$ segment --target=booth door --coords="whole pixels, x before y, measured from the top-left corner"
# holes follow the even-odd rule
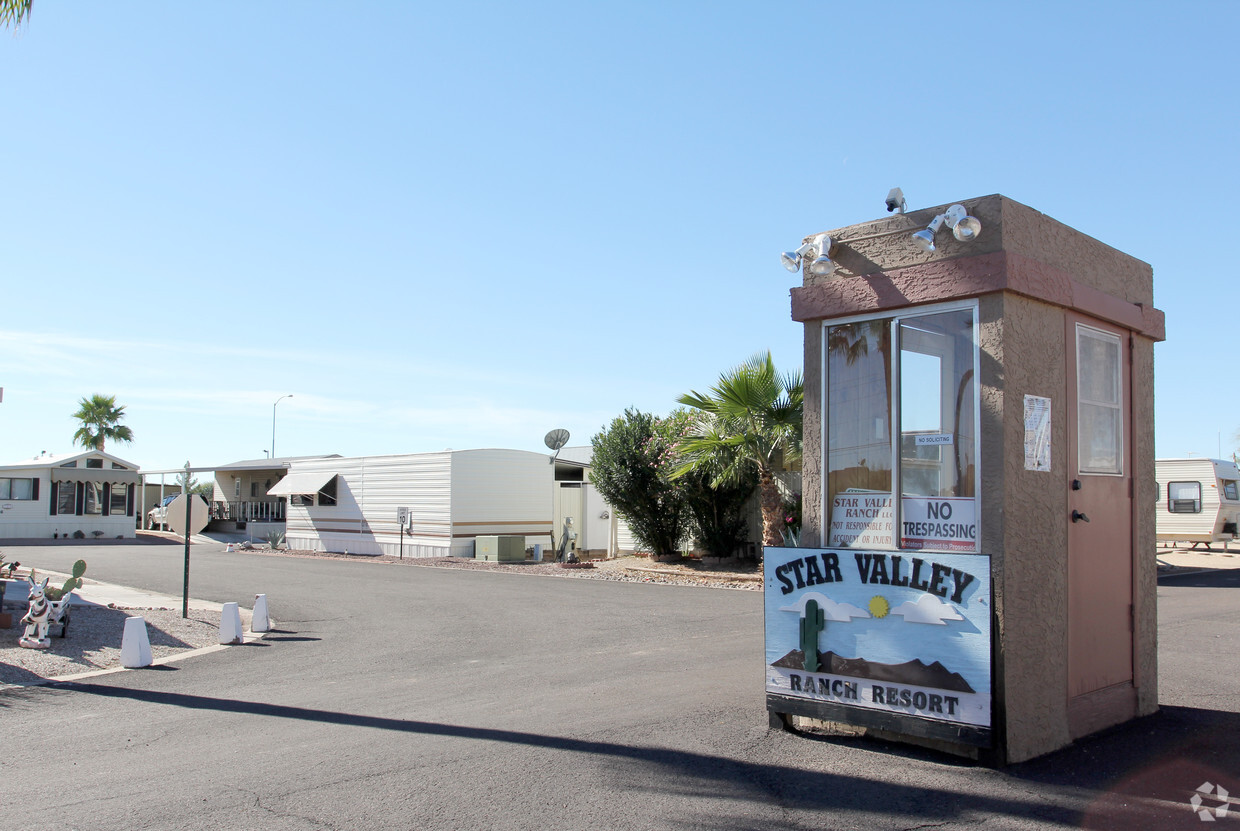
[[[1067,354],[1068,512],[1069,685],[1070,719],[1083,731],[1090,731],[1120,715],[1104,712],[1127,709],[1133,678],[1133,496],[1131,462],[1131,361],[1128,332],[1082,316],[1069,315],[1067,327]]]

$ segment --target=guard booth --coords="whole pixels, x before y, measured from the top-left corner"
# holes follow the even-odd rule
[[[1000,764],[1028,759],[1157,708],[1153,419],[1153,344],[1164,337],[1163,314],[1152,306],[1152,270],[1145,264],[1001,195],[876,219],[809,237],[785,262],[804,271],[803,285],[792,289],[792,318],[805,324],[803,547],[765,549],[766,696],[774,727],[806,717],[934,746]]]

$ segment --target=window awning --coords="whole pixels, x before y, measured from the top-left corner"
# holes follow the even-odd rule
[[[280,480],[268,491],[268,495],[283,495],[316,494],[326,484],[337,475],[335,472],[310,472],[290,473]]]

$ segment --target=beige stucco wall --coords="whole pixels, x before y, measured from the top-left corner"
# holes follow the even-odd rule
[[[1068,744],[1068,583],[1069,461],[1067,457],[1066,312],[1078,306],[1113,322],[1141,320],[1148,330],[1136,336],[1133,349],[1132,460],[1135,486],[1134,555],[1135,641],[1134,678],[1140,715],[1157,709],[1156,572],[1153,512],[1141,509],[1154,503],[1153,338],[1161,336],[1161,314],[1154,310],[1150,266],[1019,203],[996,195],[961,201],[984,225],[975,243],[958,243],[945,228],[936,238],[937,252],[926,255],[901,232],[850,243],[851,239],[924,227],[946,205],[829,231],[840,243],[831,253],[839,268],[830,279],[806,276],[802,291],[793,291],[794,317],[805,323],[805,384],[804,545],[822,544],[821,335],[823,319],[973,296],[979,299],[982,552],[991,557],[994,604],[995,727],[1006,745],[1006,761],[1020,761]],[[1050,473],[1024,470],[1024,395],[1042,396],[1052,400],[1052,456]]]
[[[983,519],[990,527],[984,538],[992,561],[993,591],[998,632],[996,660],[1001,662],[996,678],[1006,716],[1005,729],[1009,761],[1032,758],[1069,742],[1067,711],[1068,667],[1068,504],[1066,420],[1062,408],[1066,398],[1065,361],[1045,358],[1065,355],[1065,327],[1063,310],[1025,298],[1006,294],[983,298],[984,406],[994,409],[993,417],[983,418],[982,453],[993,478],[983,480]],[[1024,469],[1024,396],[1043,396],[1052,400],[1051,471],[1045,472]]]
[[[803,414],[802,515],[801,545],[806,547],[821,546],[824,541],[821,506],[822,488],[821,461],[823,457],[821,408],[817,405],[822,401],[822,325],[820,321],[811,321],[804,324],[804,399],[806,403]]]
[[[1135,631],[1134,636],[1138,646],[1134,662],[1140,715],[1150,714],[1158,710],[1157,629],[1157,574],[1155,513],[1152,507],[1157,500],[1155,470],[1154,415],[1154,340],[1138,336],[1134,340],[1132,354],[1133,377],[1142,380],[1133,391],[1133,431],[1134,497],[1137,508],[1134,532]]]

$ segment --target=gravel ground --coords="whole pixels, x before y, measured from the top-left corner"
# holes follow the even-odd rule
[[[26,628],[18,622],[26,608],[6,604],[4,611],[12,614],[13,622],[9,629],[0,629],[0,685],[34,683],[90,671],[120,667],[121,642],[125,618],[138,615],[145,619],[153,656],[156,660],[192,649],[218,644],[220,617],[218,612],[191,610],[188,618],[182,619],[180,609],[122,609],[107,607],[74,607],[67,637],[62,639],[53,635],[49,649],[20,648],[17,643]],[[59,627],[52,627],[50,631],[59,634]]]
[[[17,642],[25,629],[18,622],[26,607],[6,604],[4,611],[12,614],[13,624],[8,630],[0,629],[0,685],[37,683],[80,673],[119,667],[121,641],[125,617],[136,615],[145,618],[153,655],[156,661],[192,649],[218,644],[220,613],[192,610],[188,619],[182,619],[180,609],[134,609],[74,607],[68,638],[51,637],[51,646],[43,651],[18,647]],[[717,564],[688,561],[675,563],[653,562],[647,558],[625,557],[567,568],[555,562],[495,563],[455,557],[424,559],[371,556],[326,552],[255,549],[246,553],[263,556],[345,559],[398,566],[451,568],[552,576],[573,579],[597,579],[636,583],[653,583],[747,590],[762,590],[761,568],[752,562],[725,561]]]
[[[747,590],[762,590],[762,567],[753,561],[716,561],[684,560],[677,562],[656,562],[646,558],[630,556],[584,563],[577,567],[567,567],[555,562],[498,563],[458,557],[400,559],[396,557],[362,555],[327,552],[254,549],[251,553],[267,556],[310,557],[353,560],[407,566],[448,568],[529,574],[577,579],[598,579],[622,582],[653,583]]]

